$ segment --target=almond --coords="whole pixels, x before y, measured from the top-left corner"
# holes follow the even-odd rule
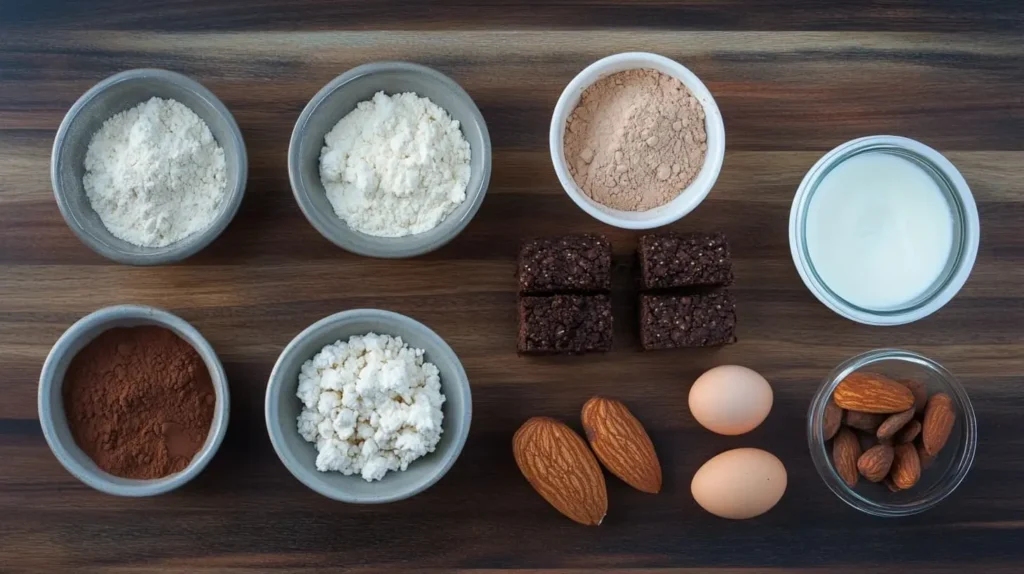
[[[919,381],[910,379],[902,379],[897,381],[911,390],[915,398],[914,408],[915,410],[915,415],[919,415],[923,414],[928,398],[928,394],[926,386]]]
[[[870,413],[888,414],[901,412],[906,410],[914,405],[914,395],[909,388],[881,374],[856,372],[849,375],[839,383],[834,392],[833,397],[839,407],[849,410]]]
[[[863,477],[872,482],[880,482],[888,475],[893,461],[894,454],[894,450],[891,446],[885,445],[877,445],[865,451],[858,459],[857,464],[858,470]]]
[[[895,437],[896,443],[900,444],[913,442],[918,436],[922,428],[921,422],[916,420],[911,420],[899,431]]]
[[[912,407],[905,411],[891,415],[878,427],[876,434],[879,441],[886,441],[890,440],[909,422],[913,419],[915,412],[914,408]]]
[[[894,484],[903,491],[912,487],[919,481],[921,474],[921,465],[917,450],[915,446],[911,444],[899,444],[894,449],[894,457],[890,476]]]
[[[934,457],[939,453],[946,443],[952,430],[955,420],[955,408],[951,399],[946,393],[935,393],[928,401],[925,411],[922,427],[922,444],[926,453]]]
[[[845,420],[846,426],[859,430],[874,433],[886,418],[884,414],[868,413],[857,411],[846,411]]]
[[[833,463],[837,473],[849,487],[853,488],[858,480],[858,473],[857,462],[861,454],[861,449],[859,441],[855,433],[849,429],[844,427],[838,431],[833,442]]]
[[[825,407],[823,419],[823,427],[824,437],[826,441],[832,439],[838,431],[842,421],[844,412],[833,400],[829,400]]]
[[[662,470],[652,443],[644,428],[623,403],[616,400],[600,397],[593,397],[583,406],[581,416],[584,429],[591,447],[599,460],[610,472],[638,490],[648,493],[658,493],[662,485]]]
[[[525,422],[513,436],[513,451],[516,462],[525,477],[538,493],[561,513],[580,524],[599,526],[607,512],[607,494],[604,476],[593,454],[579,435],[562,422],[546,417],[534,417]]]

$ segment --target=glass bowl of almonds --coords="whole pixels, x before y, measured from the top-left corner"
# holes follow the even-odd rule
[[[878,349],[853,357],[836,367],[817,390],[808,412],[808,443],[814,464],[825,483],[844,502],[868,514],[888,517],[907,516],[929,510],[950,495],[965,478],[973,462],[977,441],[977,425],[974,410],[964,388],[954,376],[938,363],[917,353],[898,349]]]

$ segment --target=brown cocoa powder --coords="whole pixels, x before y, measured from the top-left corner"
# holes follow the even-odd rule
[[[153,326],[111,329],[101,334],[83,348],[70,363],[63,384],[64,407],[72,434],[77,444],[104,471],[123,478],[142,479],[158,478],[183,470],[202,447],[210,430],[216,398],[209,371],[196,349],[167,328]]]

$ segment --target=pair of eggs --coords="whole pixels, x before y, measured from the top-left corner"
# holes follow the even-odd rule
[[[708,461],[695,474],[691,483],[691,492],[697,503],[707,511],[723,518],[738,519],[752,518],[770,510],[781,498],[787,486],[787,475],[785,467],[777,457],[763,450],[752,448],[738,448],[721,453]],[[770,412],[773,402],[773,394],[770,384],[757,372],[742,366],[728,365],[714,368],[701,375],[691,387],[688,400],[691,413],[702,426],[716,433],[726,435],[739,435],[751,431],[762,423]]]

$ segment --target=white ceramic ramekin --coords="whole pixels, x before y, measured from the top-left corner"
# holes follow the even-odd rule
[[[656,54],[640,52],[629,52],[612,55],[595,62],[583,70],[566,86],[555,107],[550,127],[549,138],[550,151],[556,174],[569,197],[588,214],[607,224],[626,229],[650,229],[673,223],[688,214],[702,202],[715,184],[723,163],[725,147],[725,129],[721,113],[711,93],[696,75],[680,63]],[[631,69],[653,69],[679,79],[704,107],[707,139],[707,153],[703,167],[694,181],[673,200],[665,205],[647,211],[635,212],[609,208],[591,199],[578,186],[569,171],[565,159],[563,137],[568,117],[575,108],[585,90],[602,77]]]
[[[843,317],[865,324],[883,326],[907,324],[928,316],[947,304],[960,290],[972,271],[980,243],[980,222],[976,204],[967,182],[951,162],[933,148],[912,139],[896,136],[879,135],[860,138],[844,143],[824,155],[808,172],[798,188],[792,206],[789,225],[789,238],[792,256],[798,272],[808,289],[825,305]],[[819,183],[838,165],[847,159],[861,153],[877,151],[896,154],[914,162],[930,173],[941,186],[950,204],[954,223],[954,247],[942,276],[925,294],[898,309],[880,310],[862,308],[840,297],[823,281],[815,269],[810,257],[806,241],[806,222],[809,205]]]

